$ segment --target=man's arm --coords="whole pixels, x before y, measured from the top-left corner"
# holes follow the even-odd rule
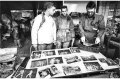
[[[53,29],[54,40],[54,44],[56,41],[56,29],[57,31],[56,26],[57,28],[55,21],[54,20]]]
[[[98,29],[99,31],[97,37],[101,38],[104,33],[105,29],[105,28],[104,15],[103,17],[102,14],[99,18],[99,25]]]
[[[59,17],[61,16],[58,16],[55,20],[56,27],[56,31],[60,30],[59,29]]]
[[[42,17],[43,16],[39,15],[35,18],[34,23],[32,27],[31,35],[32,39],[31,37],[32,41],[33,46],[34,45],[37,45],[38,41],[37,42],[38,38],[38,35],[37,37],[39,27],[41,22],[42,22]]]
[[[82,22],[83,18],[82,16],[79,20],[79,26],[81,37],[85,37],[84,33],[83,24],[83,20]]]
[[[71,34],[72,32],[72,37],[75,37],[74,26],[72,18],[71,17],[70,23],[70,27],[69,25],[70,29],[69,27]]]
[[[71,17],[70,26],[70,30],[72,37],[72,41],[70,46],[73,47],[73,46],[75,39],[75,33],[73,20]]]
[[[81,17],[79,21],[79,26],[81,38],[81,40],[84,44],[85,40],[85,38],[83,26],[84,21],[83,23],[84,17]]]

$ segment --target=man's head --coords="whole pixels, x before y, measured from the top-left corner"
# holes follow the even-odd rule
[[[95,2],[91,1],[87,4],[86,8],[88,16],[89,17],[93,17],[94,15],[96,10],[96,6]]]
[[[67,6],[62,6],[61,11],[62,15],[66,16],[67,14],[67,10],[68,12]]]
[[[48,12],[50,14],[48,15],[53,15],[54,14],[56,9],[55,5],[51,2],[46,2],[44,5],[44,10]]]

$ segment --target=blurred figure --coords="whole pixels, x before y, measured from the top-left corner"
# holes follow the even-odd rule
[[[17,45],[15,46],[22,47],[20,40],[20,37],[19,26],[15,21],[12,21],[13,31],[13,33],[14,43]]]

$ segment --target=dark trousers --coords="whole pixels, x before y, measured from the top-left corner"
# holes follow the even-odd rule
[[[49,44],[39,44],[38,46],[38,50],[49,50],[53,48],[53,43]]]

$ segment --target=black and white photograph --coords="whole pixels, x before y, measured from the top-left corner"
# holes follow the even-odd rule
[[[55,65],[51,65],[53,66],[50,66],[50,71],[51,71],[50,75],[53,76],[59,74],[60,72],[56,66]]]
[[[31,61],[31,68],[38,67],[46,66],[47,64],[47,59],[38,59],[40,60],[35,60]]]
[[[36,78],[37,68],[31,69],[26,69],[22,67],[18,67],[20,68],[13,74],[12,78]]]
[[[106,59],[104,58],[99,58],[98,60],[102,63],[107,63]]]
[[[108,65],[108,66],[112,66],[117,65],[117,63],[111,59],[109,57],[108,59],[107,57],[106,62]]]
[[[105,58],[100,58],[99,61],[103,63],[105,63],[109,66],[113,66],[118,64],[117,63],[111,59],[109,58],[103,59]]]
[[[46,69],[39,71],[38,71],[40,78],[44,78],[49,75],[51,74],[49,73],[51,73],[49,68],[46,68]]]
[[[16,71],[16,73],[15,71],[11,78],[23,78],[24,72],[24,68],[20,66],[19,67]]]
[[[51,57],[53,58],[48,58],[48,65],[57,64],[62,64],[63,62],[63,61],[62,57]]]
[[[66,75],[70,75],[79,74],[81,73],[81,70],[79,66],[62,66],[64,74]]]
[[[22,67],[27,69],[36,68],[41,68],[41,70],[45,70],[42,68],[49,66],[54,66],[52,67],[59,65],[59,69],[63,64],[68,65],[72,65],[85,62],[86,62],[87,66],[89,61],[90,65],[90,67],[89,65],[90,70],[94,70],[99,71],[100,69],[95,64],[93,68],[90,62],[97,62],[100,64],[106,65],[108,68],[105,69],[106,72],[109,68],[111,73],[113,70],[116,74],[120,75],[119,68],[119,63],[114,63],[120,61],[120,0],[11,0],[0,0],[0,74],[0,78],[5,78],[9,79],[11,76],[13,72],[15,72],[22,64]],[[81,73],[80,76],[76,76],[76,72],[73,76],[64,76],[70,78],[75,77],[88,77],[88,75],[93,78],[97,76],[97,77],[104,78],[109,77],[109,74],[103,74],[94,72],[94,73],[89,72],[84,76]],[[58,76],[61,77],[65,74],[61,73],[53,73],[49,76],[56,77]],[[1,63],[1,62],[11,60],[10,59],[15,56],[15,63],[9,62],[8,64],[6,63]],[[15,48],[14,54],[11,50],[11,48]],[[45,77],[43,77],[48,79],[49,75]],[[4,49],[9,49],[9,51],[3,50]],[[78,66],[84,66],[84,64],[80,65]],[[86,71],[85,68],[84,69],[83,73]],[[33,73],[32,72],[32,71],[28,73],[29,74]],[[103,59],[98,59],[101,58],[105,58],[105,60]],[[25,71],[21,71],[22,74]],[[106,63],[108,64],[103,64]],[[114,69],[117,68],[116,70]]]
[[[32,59],[41,58],[41,51],[33,51],[31,55],[31,57]]]
[[[24,72],[24,78],[36,78],[37,68],[33,69],[25,69]]]
[[[71,47],[70,49],[72,53],[80,53],[80,49],[76,47]]]
[[[52,56],[56,55],[55,50],[46,50],[42,51],[42,56]]]
[[[99,63],[97,62],[84,62],[85,68],[86,66],[87,71],[98,71],[103,70],[103,69]]]
[[[89,55],[91,56],[79,56],[81,57],[83,61],[90,61],[97,60],[95,56],[93,55]]]
[[[71,53],[70,49],[61,49],[63,50],[58,50],[58,54],[60,55],[64,55],[71,54]]]
[[[81,60],[81,59],[77,57],[79,56],[74,56],[73,55],[65,57],[64,57],[68,65],[69,64],[77,62],[80,62]]]

